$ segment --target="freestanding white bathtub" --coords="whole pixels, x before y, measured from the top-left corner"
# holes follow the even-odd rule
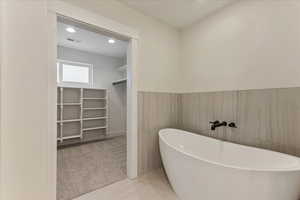
[[[168,177],[174,190],[181,200],[300,200],[300,162],[299,158],[292,156],[267,150],[239,145],[214,139],[175,129],[164,129],[159,132],[159,141],[161,154],[164,166]]]

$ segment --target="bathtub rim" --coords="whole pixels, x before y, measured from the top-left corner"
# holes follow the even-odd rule
[[[159,133],[159,140],[162,141],[168,146],[178,152],[194,159],[211,164],[224,167],[227,168],[239,170],[243,171],[262,172],[296,172],[300,172],[300,158],[295,156],[275,151],[244,145],[238,144],[231,142],[225,141],[218,139],[198,134],[179,129],[170,128],[166,128],[164,129],[160,129],[158,135]],[[263,169],[255,168],[241,167],[233,165],[224,164],[219,162],[213,161],[207,159],[201,158],[191,153],[182,150],[182,149],[175,147],[165,140],[167,139],[163,137],[164,132],[167,131],[173,131],[171,130],[180,131],[184,133],[184,134],[188,134],[190,135],[203,137],[220,142],[229,143],[237,146],[241,146],[249,148],[257,149],[257,150],[270,152],[282,155],[288,157],[289,157],[298,161],[298,165],[296,167],[290,168],[267,168]]]

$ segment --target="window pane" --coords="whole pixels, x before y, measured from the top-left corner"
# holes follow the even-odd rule
[[[64,64],[63,65],[63,71],[62,76],[63,74],[62,81],[67,82],[72,82],[85,83],[89,83],[89,67],[79,66]]]

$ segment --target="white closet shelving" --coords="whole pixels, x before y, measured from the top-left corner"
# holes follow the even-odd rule
[[[107,133],[108,105],[107,90],[105,89],[81,88],[63,87],[58,87],[57,92],[57,139],[60,145],[72,143],[85,142],[93,140],[101,139],[105,138]]]

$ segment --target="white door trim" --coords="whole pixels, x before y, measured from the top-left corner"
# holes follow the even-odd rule
[[[137,30],[104,17],[88,10],[60,1],[49,1],[48,6],[49,24],[52,24],[49,29],[49,41],[51,42],[56,41],[56,29],[52,27],[57,24],[56,16],[64,16],[99,28],[99,29],[108,31],[120,35],[129,39],[130,43],[128,50],[128,67],[127,74],[128,78],[127,85],[127,160],[127,176],[132,179],[137,177],[138,173],[138,150],[137,115],[137,79],[138,47],[138,43],[139,35]],[[49,186],[51,189],[52,193],[55,193],[56,189],[56,168],[57,164],[56,157],[56,145],[53,145],[53,141],[57,140],[56,136],[53,132],[56,128],[56,110],[53,112],[53,101],[56,102],[56,88],[55,91],[56,85],[56,74],[52,72],[56,71],[56,44],[49,44],[49,71],[52,73],[49,73],[49,99],[50,97],[48,108],[50,128],[51,139],[49,142],[49,165],[50,173]],[[54,197],[55,194],[50,195]]]
[[[133,28],[127,26],[110,19],[104,17],[94,12],[69,4],[68,3],[57,0],[58,1],[49,1],[48,6],[48,10],[54,12],[59,15],[65,16],[82,22],[92,25],[111,32],[127,37],[131,39],[138,39],[139,35],[138,31]]]

